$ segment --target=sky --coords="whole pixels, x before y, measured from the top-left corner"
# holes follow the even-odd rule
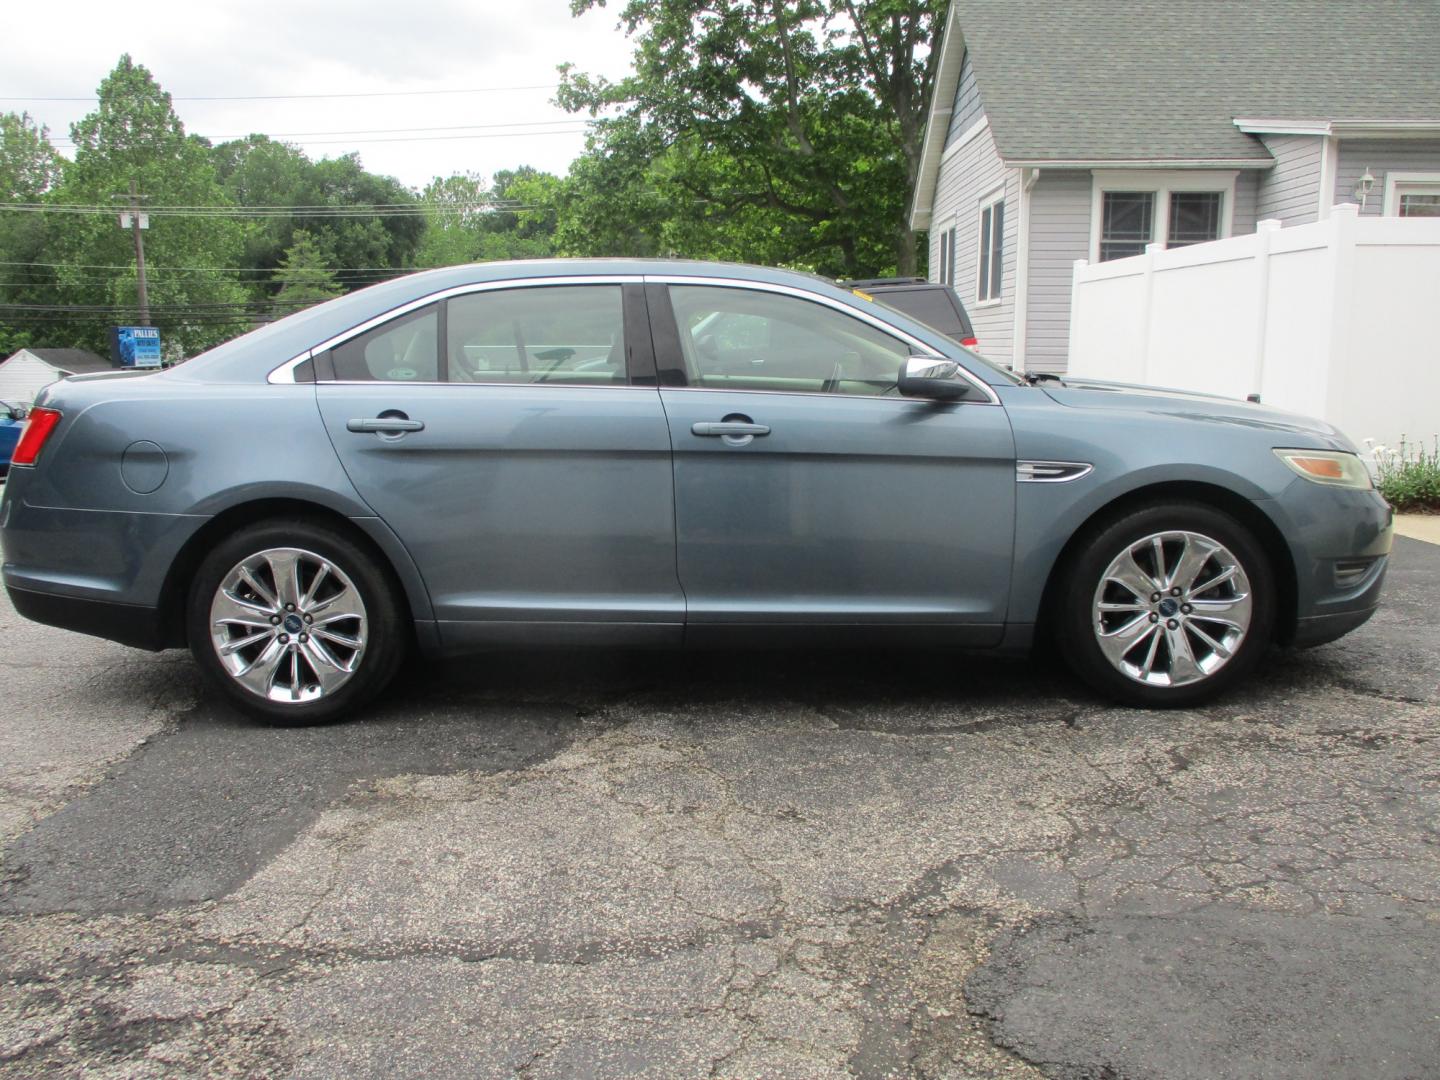
[[[306,0],[132,0],[123,4],[76,0],[31,3],[9,0],[0,37],[0,111],[25,111],[48,128],[56,148],[69,157],[69,125],[94,108],[96,87],[126,51],[168,91],[186,131],[219,141],[258,132],[301,146],[313,160],[358,151],[366,168],[419,189],[435,177],[470,171],[488,175],[524,164],[561,174],[584,149],[583,121],[553,105],[558,65],[569,61],[580,71],[616,79],[628,73],[633,44],[618,26],[616,4],[572,18],[568,0],[412,0],[408,4]],[[192,100],[240,97],[262,100]]]

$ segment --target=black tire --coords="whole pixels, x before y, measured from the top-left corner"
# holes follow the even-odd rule
[[[388,567],[360,543],[323,522],[300,518],[267,520],[248,526],[221,541],[202,561],[192,581],[186,608],[186,623],[191,653],[211,684],[239,708],[254,717],[278,725],[309,725],[346,718],[374,698],[389,684],[407,654],[410,638],[398,587]],[[291,619],[282,602],[275,617],[254,616],[254,636],[265,639],[223,661],[215,635],[228,636],[227,646],[232,648],[251,630],[229,625],[231,620],[215,620],[212,607],[227,580],[234,596],[235,575],[242,564],[288,554],[295,556],[297,586],[288,592],[303,600],[304,584],[324,578],[314,588],[317,598],[309,610],[301,605],[293,616],[296,620],[313,610],[308,626],[296,623],[294,636],[279,637]],[[243,664],[266,650],[272,651],[251,663],[252,680],[263,679],[263,669],[275,662],[276,677],[270,692],[280,695],[278,700],[248,687],[225,663]],[[257,562],[263,593],[281,594],[273,564]],[[270,607],[263,595],[240,585],[250,602]],[[313,659],[321,656],[352,665],[350,671]],[[321,671],[337,682],[333,689],[323,688]],[[355,650],[339,642],[353,638],[362,644]],[[283,621],[272,629],[260,625],[277,617]],[[355,608],[359,615],[338,615]]]
[[[1177,501],[1136,509],[1101,523],[1085,536],[1065,571],[1058,597],[1055,638],[1064,660],[1080,678],[1105,696],[1125,705],[1148,708],[1186,707],[1201,704],[1223,694],[1249,673],[1272,644],[1276,607],[1273,567],[1251,532],[1231,516],[1207,504]],[[1204,585],[1232,560],[1240,572],[1212,590],[1154,592],[1138,601],[1135,612],[1101,612],[1099,602],[1123,608],[1135,591],[1113,581],[1100,590],[1111,565],[1144,541],[1134,562],[1153,579],[1155,537],[1174,534],[1161,542],[1163,566],[1171,568],[1179,589],[1181,553],[1190,550],[1182,533],[1219,543],[1226,558],[1204,564],[1192,581]],[[1220,624],[1200,609],[1208,599],[1212,611],[1228,601],[1225,617],[1233,617],[1248,597],[1248,624],[1230,649],[1213,649],[1208,640],[1226,644]],[[1113,661],[1100,643],[1102,630],[1112,642],[1123,642],[1126,628],[1138,636],[1132,652]],[[1174,667],[1176,683],[1168,686],[1146,680],[1171,678],[1170,667]],[[1217,664],[1213,671],[1201,672],[1202,662]],[[1195,559],[1206,548],[1195,540]],[[1159,639],[1153,654],[1147,641]],[[1113,652],[1125,646],[1111,644]]]

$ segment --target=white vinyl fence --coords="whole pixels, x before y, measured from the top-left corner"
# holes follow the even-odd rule
[[[1205,392],[1239,398],[1258,393],[1265,404],[1329,420],[1357,442],[1370,439],[1394,448],[1402,437],[1428,444],[1440,428],[1440,218],[1358,217],[1356,206],[1335,206],[1329,220],[1283,229],[1277,221],[1260,221],[1257,233],[1169,250],[1152,245],[1144,255],[1092,265],[1081,259],[1074,268],[1068,373],[1081,376]]]

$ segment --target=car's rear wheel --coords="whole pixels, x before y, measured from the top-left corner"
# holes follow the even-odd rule
[[[1060,604],[1059,641],[1063,655],[1078,675],[1101,692],[1123,703],[1145,707],[1194,706],[1223,692],[1248,673],[1271,643],[1275,614],[1275,592],[1268,560],[1250,532],[1230,516],[1204,504],[1168,503],[1134,511],[1104,525],[1083,543],[1064,583]]]
[[[253,525],[224,540],[204,559],[193,580],[186,615],[191,653],[215,686],[245,711],[274,723],[307,724],[340,718],[370,700],[390,682],[403,659],[407,640],[395,588],[375,558],[349,537],[316,521],[274,521]]]

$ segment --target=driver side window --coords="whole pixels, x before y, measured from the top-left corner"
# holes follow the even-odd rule
[[[911,352],[905,344],[858,319],[818,303],[790,296],[741,288],[677,285],[669,289],[690,385],[704,388],[799,393],[841,393],[874,396],[894,391],[899,364]]]

